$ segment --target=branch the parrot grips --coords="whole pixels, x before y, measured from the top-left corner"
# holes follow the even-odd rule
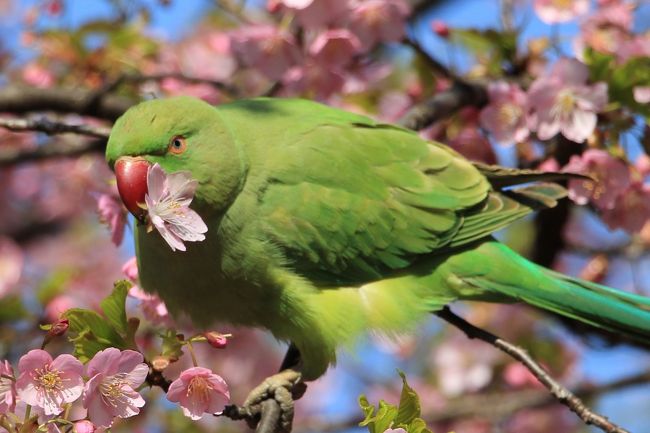
[[[157,230],[173,251],[179,250],[186,251],[184,241],[195,242],[204,240],[208,228],[198,213],[189,208],[194,196],[198,182],[193,180],[190,172],[184,171],[167,174],[159,164],[151,164],[142,158],[134,157],[123,157],[116,160],[115,168],[118,190],[121,197],[126,207],[139,221],[148,225],[148,231]]]

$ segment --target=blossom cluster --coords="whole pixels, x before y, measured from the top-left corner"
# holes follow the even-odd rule
[[[589,86],[588,82],[589,72],[587,67],[576,59],[563,58],[556,62],[548,75],[542,75],[533,82],[526,93],[517,84],[500,81],[490,84],[488,90],[490,103],[482,110],[480,119],[483,127],[491,133],[497,143],[510,144],[527,140],[531,131],[536,131],[539,140],[548,140],[560,133],[568,139],[580,143],[586,141],[594,132],[597,121],[597,114],[604,109],[608,99],[606,83],[599,82]]]
[[[76,357],[64,353],[54,358],[43,349],[31,350],[19,360],[17,378],[10,363],[6,360],[0,363],[0,416],[10,421],[9,415],[20,409],[23,413],[29,408],[33,408],[40,424],[48,426],[58,431],[58,426],[73,423],[85,432],[109,428],[113,425],[116,418],[128,418],[138,414],[146,402],[139,391],[150,372],[141,353],[131,350],[120,350],[112,347],[100,351],[84,366]],[[193,367],[182,372],[179,378],[171,383],[167,396],[170,401],[179,403],[185,415],[194,420],[199,419],[206,413],[215,413],[222,409],[229,398],[228,386],[224,380],[207,368]],[[68,419],[72,405],[78,403],[83,407],[76,409],[74,419]],[[5,422],[2,426],[8,426],[11,422]]]
[[[177,45],[162,46],[158,61],[144,65],[143,72],[154,74],[179,72],[191,76],[227,82],[235,82],[246,87],[246,93],[257,95],[265,92],[271,84],[278,84],[278,94],[283,96],[298,95],[324,100],[340,92],[362,92],[386,75],[387,70],[363,59],[381,43],[402,42],[405,34],[406,21],[410,13],[410,4],[404,0],[268,0],[266,7],[267,16],[245,21],[243,25],[228,31],[202,30],[197,38],[189,38]],[[160,91],[167,95],[190,94],[214,103],[224,98],[207,83],[188,83],[170,76],[157,85],[149,83],[142,91]]]

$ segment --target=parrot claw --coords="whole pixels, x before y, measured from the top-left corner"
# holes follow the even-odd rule
[[[275,429],[265,433],[287,433],[291,431],[294,412],[294,401],[302,397],[306,389],[306,385],[302,380],[302,374],[292,369],[287,369],[267,378],[250,392],[242,407],[230,406],[224,411],[224,415],[236,419],[246,419],[251,428],[257,427],[258,432],[262,431],[261,419],[263,415],[263,408],[268,406],[267,402],[274,401],[280,409]]]

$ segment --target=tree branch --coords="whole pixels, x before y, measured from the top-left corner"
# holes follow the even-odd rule
[[[0,168],[9,166],[21,163],[38,161],[50,158],[73,157],[92,152],[103,152],[106,146],[106,139],[99,139],[97,140],[86,141],[75,143],[64,143],[50,144],[31,149],[21,149],[4,146],[0,148]]]
[[[465,106],[470,106],[481,107],[487,103],[487,93],[484,86],[476,83],[471,83],[460,80],[454,82],[452,86],[448,89],[438,93],[429,99],[413,107],[402,117],[398,123],[402,126],[409,129],[418,130],[423,129],[435,122],[449,116]]]
[[[114,121],[125,111],[137,101],[113,94],[102,94],[98,99],[96,91],[78,88],[51,88],[45,89],[30,87],[11,85],[0,90],[0,112],[6,112],[20,114],[29,112],[50,111],[83,115]]]
[[[402,43],[410,47],[419,55],[423,58],[426,63],[433,71],[435,73],[445,78],[453,80],[459,80],[445,65],[432,56],[422,47],[418,41],[414,38],[406,37]]]
[[[592,411],[574,394],[550,376],[541,365],[531,358],[529,354],[522,348],[504,340],[497,336],[473,325],[451,311],[448,306],[434,314],[463,331],[469,339],[478,339],[492,345],[521,363],[547,388],[556,399],[578,415],[586,424],[595,426],[607,433],[629,433],[628,431],[613,423],[603,416]]]
[[[49,135],[58,134],[71,133],[99,138],[107,139],[110,133],[110,128],[82,124],[78,125],[67,124],[53,121],[47,118],[31,119],[21,119],[0,117],[0,126],[12,131],[24,132],[27,131],[36,131],[45,133]]]

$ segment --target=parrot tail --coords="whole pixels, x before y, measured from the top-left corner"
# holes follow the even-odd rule
[[[613,289],[606,286],[563,275],[532,263],[500,243],[492,240],[483,243],[473,250],[467,250],[454,257],[448,262],[455,277],[459,278],[465,288],[461,293],[460,298],[492,301],[521,301],[566,317],[577,320],[608,331],[625,335],[642,343],[650,343],[650,298]],[[453,262],[464,256],[457,264]],[[480,257],[471,257],[478,253]]]

